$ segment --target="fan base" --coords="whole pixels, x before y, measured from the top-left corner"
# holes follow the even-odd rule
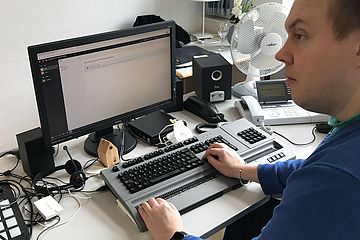
[[[232,88],[232,94],[236,97],[240,98],[243,96],[255,96],[253,97],[257,98],[256,83],[256,81],[254,80],[250,81],[247,81],[235,84]]]

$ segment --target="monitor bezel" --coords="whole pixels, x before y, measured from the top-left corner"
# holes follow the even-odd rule
[[[95,132],[104,130],[118,124],[156,111],[174,107],[176,104],[176,88],[175,79],[176,75],[175,68],[175,40],[176,26],[173,20],[156,23],[148,24],[119,30],[63,40],[28,46],[28,52],[36,99],[41,127],[44,141],[46,146],[52,146],[76,138]],[[46,108],[45,101],[42,90],[41,77],[39,70],[38,72],[39,66],[37,54],[41,53],[75,46],[109,40],[150,32],[167,28],[170,29],[171,41],[170,49],[171,59],[171,98],[167,100],[141,108],[93,123],[75,129],[67,135],[53,139],[50,133],[50,127],[47,115],[48,110]]]

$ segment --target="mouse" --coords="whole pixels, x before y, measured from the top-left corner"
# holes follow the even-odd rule
[[[327,124],[329,123],[317,123],[316,126],[316,130],[320,133],[322,133],[326,134],[330,132],[332,128],[333,127]]]
[[[224,114],[220,113],[214,104],[202,99],[197,96],[190,96],[185,100],[183,105],[184,109],[200,117],[205,120],[209,123],[216,123],[220,122],[224,120]]]

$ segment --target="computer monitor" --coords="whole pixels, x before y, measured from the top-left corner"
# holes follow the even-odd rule
[[[96,157],[98,143],[101,138],[109,140],[120,150],[123,135],[113,126],[149,113],[170,107],[175,106],[175,23],[171,21],[156,23],[105,33],[42,44],[28,47],[28,51],[43,138],[48,147],[91,133],[84,143],[85,151]],[[131,139],[129,134],[125,134],[125,153],[135,147],[136,141]]]

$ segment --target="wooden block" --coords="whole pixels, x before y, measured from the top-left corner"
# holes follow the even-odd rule
[[[107,167],[110,167],[118,163],[119,163],[119,155],[117,147],[109,141],[104,139],[101,139],[97,150],[98,156],[99,159],[102,164]]]

